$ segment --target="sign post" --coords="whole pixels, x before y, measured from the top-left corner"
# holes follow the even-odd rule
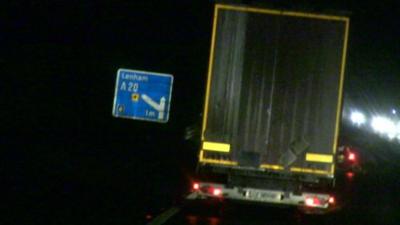
[[[112,113],[114,117],[126,118],[131,119],[165,123],[168,122],[173,80],[173,76],[169,74],[165,74],[159,73],[125,69],[119,69],[117,73],[113,109]]]

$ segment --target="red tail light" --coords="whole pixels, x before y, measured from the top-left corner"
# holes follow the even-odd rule
[[[219,188],[214,188],[212,192],[213,195],[216,196],[221,196],[222,194],[222,190]]]
[[[348,157],[347,157],[349,161],[355,161],[356,160],[356,156],[355,153],[350,152],[348,155]]]
[[[319,200],[317,197],[306,197],[305,202],[306,206],[314,207],[315,206],[320,206],[321,204],[320,198]]]
[[[313,198],[306,198],[305,200],[305,204],[308,206],[313,206],[314,204]]]
[[[193,183],[193,190],[199,190],[200,186],[199,183]]]
[[[328,199],[324,198],[321,198],[321,199],[315,196],[307,196],[305,199],[305,205],[309,207],[320,207],[328,203],[332,205],[335,204],[336,201],[334,197],[332,196],[331,195]]]
[[[335,204],[335,202],[336,202],[334,197],[332,195],[330,198],[329,196],[328,203],[331,204]]]

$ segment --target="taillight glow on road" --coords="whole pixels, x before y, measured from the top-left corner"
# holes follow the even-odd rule
[[[350,171],[346,173],[346,175],[348,179],[352,179],[354,177],[354,173]]]

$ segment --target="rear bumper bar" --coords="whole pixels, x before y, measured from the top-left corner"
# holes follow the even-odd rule
[[[333,205],[329,203],[330,195],[323,193],[314,193],[310,192],[296,193],[290,191],[286,191],[262,189],[243,187],[227,187],[223,184],[209,183],[197,183],[196,188],[187,197],[188,200],[214,198],[236,200],[242,201],[263,203],[284,205],[318,209],[327,209],[332,207]],[[216,188],[220,191],[215,192]]]

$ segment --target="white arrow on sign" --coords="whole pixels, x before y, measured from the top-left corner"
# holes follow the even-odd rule
[[[160,98],[160,103],[158,103],[145,94],[142,94],[141,96],[144,101],[157,111],[158,111],[158,119],[162,120],[164,118],[165,102],[166,100],[164,96]]]

